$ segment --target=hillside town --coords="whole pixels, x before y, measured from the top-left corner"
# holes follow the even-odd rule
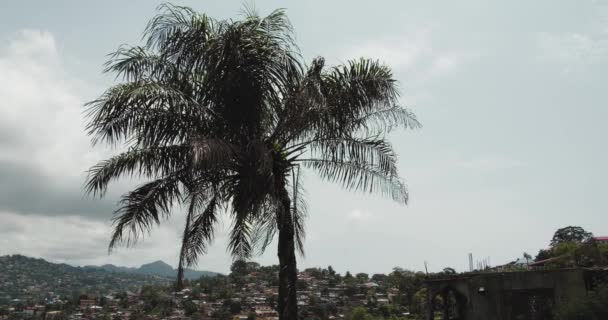
[[[118,291],[109,290],[104,294],[87,294],[85,289],[80,295],[71,297],[59,295],[49,290],[43,298],[36,301],[13,299],[5,306],[0,307],[0,320],[27,319],[68,319],[73,320],[96,319],[170,319],[177,320],[200,319],[239,320],[266,319],[271,320],[278,319],[276,308],[278,293],[277,276],[278,266],[263,267],[254,262],[236,261],[232,266],[230,276],[203,277],[196,281],[186,282],[187,287],[179,291],[175,291],[173,285],[146,285],[137,290]],[[376,274],[370,277],[364,273],[352,275],[348,272],[342,276],[329,267],[325,269],[313,268],[298,272],[298,290],[297,301],[302,317],[309,319],[333,319],[342,318],[357,307],[363,307],[371,312],[386,316],[404,317],[409,315],[410,310],[409,305],[422,304],[425,296],[422,287],[424,275],[396,268],[390,275]],[[407,286],[411,290],[404,290]]]
[[[309,268],[298,271],[296,280],[298,318],[304,320],[367,320],[428,319],[441,310],[444,319],[459,319],[466,312],[476,312],[470,305],[504,304],[501,294],[511,295],[515,292],[524,300],[542,302],[548,308],[567,295],[571,296],[551,312],[599,308],[596,313],[604,312],[608,289],[604,282],[608,276],[608,238],[595,236],[579,227],[570,226],[557,230],[548,248],[540,250],[534,258],[529,254],[505,264],[490,267],[482,260],[475,269],[471,260],[471,270],[461,273],[448,266],[439,272],[415,272],[396,267],[389,274],[338,273],[330,265],[326,268]],[[0,257],[0,320],[165,320],[274,320],[278,319],[279,287],[279,265],[263,266],[253,261],[237,260],[233,262],[227,275],[209,272],[196,279],[185,279],[179,290],[174,278],[112,271],[97,267],[75,267],[17,255]],[[155,266],[159,273],[172,267],[160,262],[144,265],[149,272]],[[530,314],[530,310],[525,308],[519,311],[521,315]],[[495,287],[486,294],[485,285]],[[110,270],[132,270],[114,267]],[[518,290],[510,291],[513,285]]]

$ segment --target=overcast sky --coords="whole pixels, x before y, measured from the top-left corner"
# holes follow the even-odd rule
[[[573,0],[519,1],[275,1],[257,0],[254,5],[262,15],[283,6],[292,20],[303,55],[309,61],[320,54],[332,65],[361,56],[381,59],[392,67],[400,84],[403,104],[414,110],[424,126],[421,130],[397,132],[390,137],[399,156],[399,168],[409,187],[411,203],[407,208],[376,196],[348,193],[317,179],[311,171],[305,174],[309,205],[307,256],[299,259],[299,267],[331,265],[340,272],[389,272],[396,266],[422,271],[427,260],[431,271],[450,266],[462,271],[468,267],[468,252],[477,260],[489,257],[492,265],[504,263],[547,246],[556,228],[577,224],[597,235],[608,235],[607,169],[608,69],[608,1]],[[76,265],[109,263],[132,266],[161,259],[175,266],[184,216],[179,213],[134,248],[107,253],[111,219],[116,200],[133,182],[120,181],[103,200],[87,198],[82,191],[86,168],[114,152],[110,149],[92,148],[83,130],[82,104],[95,98],[113,83],[113,78],[100,72],[107,55],[122,43],[137,44],[147,21],[153,16],[159,1],[17,1],[0,1],[0,218],[0,255],[18,253]],[[232,258],[226,253],[226,230],[230,223],[225,221],[209,254],[201,259],[198,268],[227,272]],[[175,1],[217,18],[239,18],[242,1]],[[276,263],[276,252],[273,246],[256,261],[266,264]]]

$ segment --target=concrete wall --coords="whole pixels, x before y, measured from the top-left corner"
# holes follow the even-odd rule
[[[445,290],[452,290],[463,298],[464,320],[487,320],[491,319],[502,320],[509,320],[516,319],[517,310],[523,307],[521,301],[531,294],[540,297],[548,297],[554,304],[586,292],[585,270],[579,269],[567,269],[565,270],[494,273],[467,275],[449,279],[437,280],[429,280],[427,284],[429,291],[438,294]],[[485,289],[485,295],[479,292],[480,287]]]

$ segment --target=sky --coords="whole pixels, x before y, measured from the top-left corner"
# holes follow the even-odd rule
[[[332,266],[339,272],[389,273],[394,266],[423,271],[425,260],[432,272],[449,266],[466,272],[469,252],[476,260],[488,259],[491,265],[503,264],[547,246],[556,228],[577,224],[599,236],[608,234],[608,203],[606,197],[608,175],[607,120],[608,28],[608,1],[575,0],[453,1],[264,1],[198,1],[173,1],[220,19],[239,19],[245,2],[263,15],[284,7],[295,29],[297,41],[306,61],[322,55],[328,64],[339,64],[360,56],[378,59],[391,66],[399,83],[402,104],[414,111],[424,127],[390,134],[390,139],[399,157],[399,171],[409,187],[410,203],[406,207],[374,195],[346,192],[306,171],[304,179],[309,208],[305,257],[299,257],[299,268]],[[145,24],[155,14],[159,1],[0,1],[0,222],[0,255],[17,253],[75,265],[112,263],[131,267],[161,259],[175,266],[185,215],[179,210],[134,248],[123,248],[108,254],[112,214],[119,196],[136,182],[123,179],[112,186],[106,198],[93,199],[82,192],[87,168],[119,150],[103,146],[93,147],[84,131],[83,106],[115,83],[113,76],[101,73],[108,54],[122,44],[139,44]],[[231,222],[224,218],[209,253],[200,259],[197,269],[227,272],[232,259],[226,251],[226,235]],[[254,260],[266,265],[278,263],[274,246]]]

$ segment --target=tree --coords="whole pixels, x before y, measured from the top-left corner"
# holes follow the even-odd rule
[[[593,320],[608,319],[608,285],[599,282],[592,290],[585,294],[556,305],[554,312],[554,318],[558,320],[569,320],[588,319]]]
[[[248,266],[248,265],[246,261],[241,259],[236,259],[232,264],[230,270],[231,270],[231,274],[238,276],[244,276],[248,274],[249,273]]]
[[[262,251],[278,233],[279,282],[278,311],[281,319],[297,319],[296,287],[297,273],[296,250],[303,254],[305,203],[302,193],[301,168],[310,168],[326,180],[339,183],[348,190],[381,193],[403,204],[407,203],[409,193],[397,174],[396,156],[384,135],[395,127],[419,127],[415,116],[399,104],[397,86],[390,69],[377,61],[366,59],[352,60],[343,65],[327,68],[322,58],[316,58],[308,67],[303,64],[293,40],[291,27],[283,11],[278,10],[263,19],[251,12],[241,21],[217,21],[188,8],[165,5],[159,15],[152,19],[146,30],[147,46],[118,49],[107,69],[124,77],[127,83],[115,86],[91,104],[89,132],[98,141],[127,142],[128,151],[92,168],[87,186],[91,193],[103,194],[109,182],[124,174],[133,174],[152,181],[137,188],[124,197],[116,219],[114,235],[110,247],[124,241],[129,244],[169,215],[173,203],[188,206],[178,269],[195,263],[212,238],[218,210],[230,207],[233,220],[228,249],[236,256],[245,259],[252,255],[257,244]]]
[[[233,315],[236,314],[240,313],[242,309],[241,303],[237,301],[231,301],[230,306],[230,311]]]
[[[383,274],[373,274],[371,278],[371,280],[375,281],[376,282],[383,282],[387,281],[388,277],[387,275]]]
[[[367,282],[369,279],[369,277],[367,273],[357,273],[355,277],[356,277],[359,282]]]
[[[334,277],[336,274],[336,273],[332,266],[330,264],[327,269],[330,277]]]
[[[575,265],[579,267],[590,267],[603,265],[604,263],[601,251],[596,241],[591,240],[579,245],[574,251],[573,254]]]
[[[142,46],[120,47],[108,62],[106,72],[115,73],[125,81],[108,89],[100,98],[88,104],[88,132],[94,143],[125,144],[127,151],[99,163],[90,169],[86,185],[88,193],[104,196],[110,182],[122,176],[135,176],[148,181],[124,195],[116,212],[110,249],[120,244],[132,245],[154,226],[170,216],[174,205],[188,207],[179,258],[177,288],[183,287],[183,268],[196,263],[213,237],[213,228],[222,205],[231,203],[234,222],[229,247],[234,256],[246,258],[251,251],[249,227],[255,215],[269,207],[259,205],[267,200],[265,194],[249,192],[252,187],[268,182],[256,179],[253,155],[262,147],[255,142],[269,118],[266,108],[275,108],[291,74],[300,68],[291,45],[288,23],[282,11],[276,11],[264,19],[252,13],[240,21],[218,21],[190,9],[167,4],[160,7],[161,12],[151,20],[145,31],[146,44]]]
[[[551,241],[551,245],[552,247],[560,243],[567,242],[582,243],[592,238],[593,234],[584,230],[582,227],[576,226],[569,226],[557,230],[554,235]]]
[[[191,316],[198,311],[198,308],[196,304],[190,300],[186,300],[183,302],[183,306],[186,316]]]
[[[349,320],[372,320],[373,318],[364,307],[357,307],[353,309],[349,312],[351,313],[347,315],[346,319]]]
[[[532,258],[532,257],[529,253],[525,252],[524,251],[523,256],[526,260],[526,264],[529,265],[530,261]]]
[[[454,268],[448,267],[447,267],[442,270],[443,273],[448,275],[452,275],[457,273]]]
[[[535,261],[542,261],[548,259],[552,257],[551,250],[545,249],[540,249],[538,253],[535,258]]]

